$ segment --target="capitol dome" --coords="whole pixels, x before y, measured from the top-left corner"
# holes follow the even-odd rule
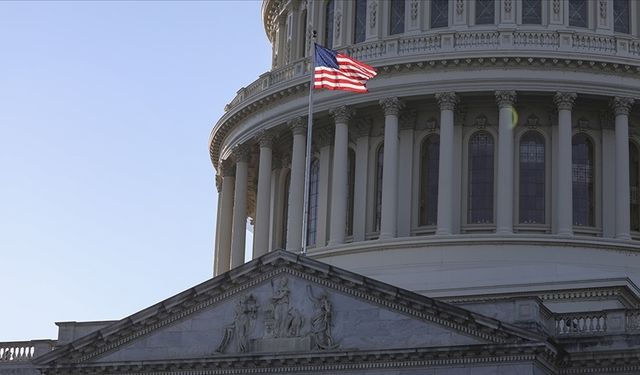
[[[465,297],[586,290],[640,284],[640,208],[638,198],[640,182],[640,118],[632,107],[640,89],[639,5],[636,1],[526,0],[289,1],[265,0],[262,9],[265,31],[272,45],[272,69],[238,91],[213,129],[210,139],[210,155],[217,172],[219,204],[214,273],[219,274],[244,263],[246,220],[254,222],[253,257],[281,248],[300,252],[303,208],[305,142],[312,29],[317,31],[317,42],[370,64],[380,73],[368,83],[369,94],[315,90],[307,240],[308,256],[419,293],[452,301]]]

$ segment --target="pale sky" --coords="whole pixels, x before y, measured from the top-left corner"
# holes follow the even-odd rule
[[[260,13],[261,1],[142,1],[0,2],[0,341],[57,338],[56,321],[118,320],[211,277],[217,194],[207,144],[210,131],[236,92],[270,68],[270,46],[264,32]]]

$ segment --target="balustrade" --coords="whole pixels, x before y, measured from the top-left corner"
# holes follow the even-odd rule
[[[47,352],[52,350],[55,342],[54,340],[35,340],[33,341],[0,342],[0,364],[4,363],[27,362]]]
[[[557,315],[555,319],[556,333],[557,335],[561,336],[581,334],[604,334],[607,330],[606,318],[607,316],[605,312],[587,312],[585,313],[565,314]]]

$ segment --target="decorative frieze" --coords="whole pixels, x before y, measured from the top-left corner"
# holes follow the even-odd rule
[[[553,100],[559,110],[572,110],[575,100],[577,97],[577,93],[567,92],[557,92],[554,96]]]
[[[389,97],[380,99],[379,104],[383,109],[385,116],[391,115],[398,116],[399,112],[404,106],[403,102],[399,98],[395,97]]]
[[[512,90],[508,90],[510,91],[496,91],[495,93],[496,101],[497,103],[499,108],[510,107],[511,107],[515,104],[517,96],[516,91]]]
[[[455,92],[443,92],[441,93],[435,93],[435,97],[441,110],[455,110],[456,105],[457,105],[459,100]]]

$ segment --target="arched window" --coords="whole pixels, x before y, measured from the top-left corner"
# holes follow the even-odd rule
[[[630,19],[629,0],[614,0],[614,31],[624,33],[630,33]]]
[[[376,155],[375,196],[375,230],[379,232],[381,225],[382,199],[382,193],[383,171],[384,149],[384,145],[380,145],[377,151]]]
[[[476,0],[475,5],[475,24],[479,25],[482,24],[493,24],[495,21],[495,0]]]
[[[594,226],[594,180],[593,176],[594,172],[594,147],[590,138],[585,133],[580,133],[573,136],[572,143],[572,167],[573,197],[573,224],[579,226]]]
[[[405,0],[391,0],[390,5],[390,23],[389,34],[392,35],[404,33],[405,4]]]
[[[283,213],[281,239],[281,248],[286,249],[287,232],[288,218],[289,196],[290,186],[290,172],[287,172],[284,182],[283,206]]]
[[[347,206],[346,231],[346,235],[349,236],[353,235],[353,226],[354,208],[355,168],[355,153],[353,149],[349,148],[348,151],[348,173]]]
[[[307,215],[307,245],[311,246],[316,244],[317,224],[318,198],[319,176],[319,159],[313,159],[310,166],[309,185],[309,197]]]
[[[493,223],[493,202],[494,180],[494,140],[491,134],[485,131],[479,131],[472,136],[469,142],[468,165],[468,177],[469,181],[468,190],[468,224],[482,224]]]
[[[367,0],[355,0],[355,7],[354,34],[354,43],[364,42],[366,38],[366,16]]]
[[[420,190],[419,225],[436,225],[437,221],[438,186],[439,164],[439,135],[434,134],[427,137],[422,143],[421,149],[420,170]]]
[[[630,172],[629,176],[630,188],[630,228],[634,231],[640,231],[640,204],[639,200],[640,180],[640,151],[635,143],[629,143],[629,162]]]
[[[535,131],[528,131],[520,138],[519,153],[519,222],[523,224],[543,224],[545,221],[545,141],[542,135]]]
[[[333,47],[333,39],[334,17],[334,0],[327,0],[325,8],[325,21],[324,40],[325,46],[330,49]]]

